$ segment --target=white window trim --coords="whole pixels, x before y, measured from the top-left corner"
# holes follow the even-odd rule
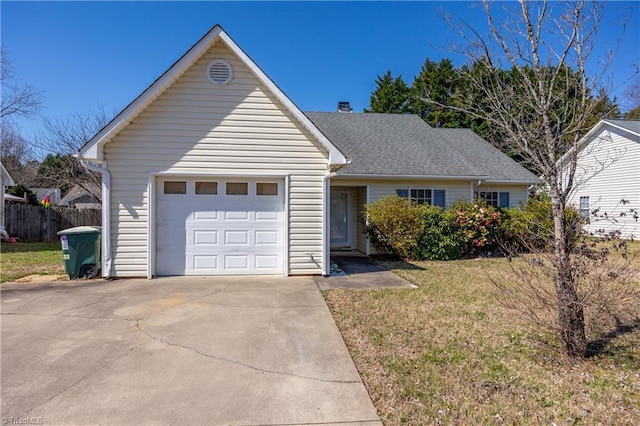
[[[431,192],[430,203],[428,203],[428,205],[433,206],[434,193],[437,190],[432,187],[399,187],[401,188],[396,188],[396,191],[405,189],[409,192],[407,197],[410,203],[413,198],[412,196],[411,198],[411,191],[414,190],[427,190]],[[421,203],[424,204],[426,203]]]
[[[591,215],[591,209],[590,196],[580,196],[579,199],[579,203],[578,207],[579,213],[582,219],[586,221],[586,223],[590,223]],[[583,207],[582,203],[583,199],[586,199],[586,207]],[[584,212],[585,214],[586,212],[586,218],[585,216]]]

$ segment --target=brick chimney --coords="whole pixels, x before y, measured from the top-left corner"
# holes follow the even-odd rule
[[[353,110],[350,105],[350,102],[346,101],[339,101],[338,104],[337,108],[337,112],[342,113],[351,113]]]

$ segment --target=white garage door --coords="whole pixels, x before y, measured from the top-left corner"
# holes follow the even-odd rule
[[[279,274],[284,273],[284,181],[233,178],[221,179],[193,178],[171,178],[157,179],[156,271],[158,275]]]

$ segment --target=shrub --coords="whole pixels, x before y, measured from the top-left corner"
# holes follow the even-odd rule
[[[417,259],[440,260],[452,260],[459,259],[465,252],[467,240],[461,227],[456,224],[454,211],[450,210],[445,211],[438,207],[428,206],[423,207],[423,219],[425,226],[423,234],[415,251],[415,256]]]
[[[554,243],[554,223],[550,198],[545,194],[541,194],[527,200],[522,206],[503,210],[503,221],[500,238],[501,242],[508,251],[526,252],[534,250],[552,250]],[[571,233],[575,237],[570,241],[575,243],[579,237],[580,229],[580,216],[578,210],[569,205],[566,211]]]
[[[371,241],[378,249],[397,255],[405,259],[413,256],[424,231],[425,226],[424,217],[424,206],[409,203],[407,199],[394,195],[384,197],[377,201],[365,205],[365,215],[366,219],[365,230]]]
[[[466,201],[460,200],[451,206],[450,210],[455,214],[455,222],[462,230],[463,234],[467,241],[467,254],[472,254],[482,251],[486,252],[496,248],[502,219],[501,213],[491,206],[488,206],[482,202],[476,199],[473,204]]]

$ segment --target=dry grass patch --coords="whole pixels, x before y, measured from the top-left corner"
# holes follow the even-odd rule
[[[599,354],[578,363],[569,363],[559,351],[557,337],[552,333],[538,329],[499,303],[501,293],[488,279],[488,272],[503,272],[509,269],[506,259],[481,259],[447,262],[386,263],[397,274],[418,285],[419,289],[385,290],[332,290],[326,293],[327,301],[377,409],[386,424],[485,424],[492,423],[515,424],[640,424],[640,306],[627,319],[622,332],[602,341]],[[594,340],[604,336],[589,336]]]
[[[0,257],[1,271],[0,282],[12,281],[30,275],[37,274],[48,275],[53,274],[55,275],[64,274],[64,267],[60,243],[56,242],[50,243],[25,243],[20,242],[12,244],[4,243],[0,246]]]

